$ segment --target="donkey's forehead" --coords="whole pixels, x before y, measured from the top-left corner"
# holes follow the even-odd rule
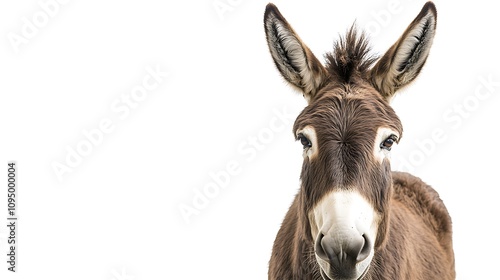
[[[343,85],[325,89],[300,113],[295,122],[294,127],[294,131],[296,132],[308,125],[315,127],[319,134],[333,130],[341,133],[345,130],[360,129],[366,132],[371,132],[376,133],[377,129],[382,126],[391,128],[402,135],[402,124],[392,108],[373,88],[369,88]]]

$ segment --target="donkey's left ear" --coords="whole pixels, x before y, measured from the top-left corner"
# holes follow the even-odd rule
[[[386,100],[390,100],[396,91],[413,81],[417,76],[425,63],[431,47],[435,33],[437,20],[437,12],[435,6],[432,2],[427,2],[417,16],[399,39],[384,55],[372,69],[370,73],[372,83],[380,92]]]

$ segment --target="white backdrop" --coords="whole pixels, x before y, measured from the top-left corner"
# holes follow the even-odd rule
[[[294,119],[306,102],[283,82],[268,53],[262,21],[266,1],[219,0],[193,1],[39,1],[2,1],[0,5],[0,117],[1,131],[0,160],[7,174],[7,161],[15,160],[18,168],[17,240],[16,273],[8,272],[7,182],[0,193],[0,226],[0,279],[267,279],[267,265],[275,235],[297,189],[302,158],[300,143],[295,142],[291,133]],[[500,97],[500,72],[498,68],[498,13],[493,2],[481,1],[465,4],[449,1],[436,1],[438,12],[438,30],[430,57],[418,80],[395,99],[393,105],[403,122],[405,133],[401,143],[393,153],[393,169],[411,171],[436,188],[447,205],[454,222],[457,279],[486,279],[496,271],[500,243],[496,234],[500,204],[496,200],[500,151],[497,147]],[[332,48],[333,41],[354,22],[371,33],[374,52],[381,54],[395,41],[420,10],[424,1],[397,0],[355,1],[274,1],[302,38],[319,58]]]

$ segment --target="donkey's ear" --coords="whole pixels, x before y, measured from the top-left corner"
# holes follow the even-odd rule
[[[301,91],[308,102],[312,100],[327,78],[327,71],[310,50],[301,40],[279,11],[275,5],[269,3],[266,8],[264,19],[264,24],[267,42],[273,59],[278,69],[286,80]]]
[[[370,73],[372,83],[388,101],[397,90],[408,84],[416,78],[425,63],[429,53],[435,33],[437,14],[435,6],[432,2],[427,2],[417,16],[399,39],[384,55],[373,68]]]

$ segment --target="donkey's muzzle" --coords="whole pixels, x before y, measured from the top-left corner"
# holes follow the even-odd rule
[[[330,264],[331,272],[326,274],[331,274],[336,277],[345,278],[350,278],[356,274],[356,264],[366,259],[370,255],[370,251],[372,247],[372,242],[367,235],[359,233],[355,231],[342,232],[336,232],[332,234],[325,235],[320,232],[316,240],[315,249],[317,256]]]

